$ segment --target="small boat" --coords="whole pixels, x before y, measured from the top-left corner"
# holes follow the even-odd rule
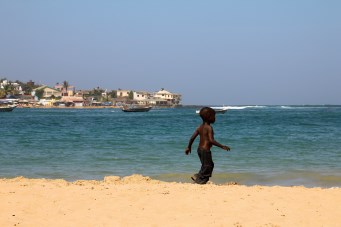
[[[123,108],[122,106],[122,111],[127,112],[147,112],[153,107],[147,106],[124,106]]]
[[[224,114],[228,109],[228,107],[224,106],[222,107],[209,107],[213,109],[214,109],[216,113],[219,113]],[[199,114],[200,112],[200,110],[196,110],[196,113]]]
[[[13,111],[16,107],[16,105],[1,105],[0,103],[0,112],[9,112]]]

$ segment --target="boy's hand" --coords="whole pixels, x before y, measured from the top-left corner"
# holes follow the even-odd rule
[[[191,149],[187,147],[185,151],[186,156],[187,155],[191,153]]]
[[[223,146],[222,149],[229,151],[230,151],[230,147],[226,146]]]

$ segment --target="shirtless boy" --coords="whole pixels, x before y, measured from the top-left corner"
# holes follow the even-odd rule
[[[214,165],[212,158],[212,155],[210,149],[214,145],[228,151],[230,150],[230,148],[217,142],[214,138],[214,134],[213,129],[211,125],[215,122],[215,111],[211,108],[205,107],[200,110],[200,117],[202,118],[203,122],[195,131],[191,137],[188,144],[187,148],[185,149],[185,153],[187,156],[191,152],[191,148],[194,141],[199,134],[200,136],[200,140],[197,152],[202,165],[200,171],[192,177],[191,177],[194,182],[198,184],[206,184],[211,176],[213,171]]]

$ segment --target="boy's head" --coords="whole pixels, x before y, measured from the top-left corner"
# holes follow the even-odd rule
[[[200,116],[204,122],[213,123],[215,122],[215,110],[209,107],[205,107],[201,109],[199,113],[200,115]]]

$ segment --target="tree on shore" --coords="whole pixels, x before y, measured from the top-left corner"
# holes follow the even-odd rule
[[[131,101],[132,99],[133,101],[134,95],[133,91],[130,91],[128,95],[128,97]]]
[[[68,92],[69,84],[67,81],[64,81],[63,84],[63,88],[64,92],[63,92],[62,96],[68,96]]]
[[[5,98],[6,97],[6,93],[4,89],[0,89],[0,98]]]
[[[24,83],[20,81],[16,81],[16,83],[17,83],[21,86],[22,90],[23,91],[25,95],[30,95],[35,88],[39,87],[39,85],[34,85],[33,83],[27,82],[29,83]]]
[[[94,99],[98,101],[102,101],[103,97],[102,98],[102,93],[104,93],[104,90],[98,87],[97,88],[93,88],[91,91],[90,90],[88,94],[83,94],[83,98],[86,99],[89,97],[93,97]]]
[[[91,93],[90,94],[97,97],[101,97],[102,95],[103,92],[104,94],[104,89],[102,89],[99,87],[95,88],[91,91]]]
[[[35,90],[35,96],[38,97],[39,100],[43,97],[44,93],[44,89],[39,89]]]
[[[107,94],[112,98],[117,98],[117,91],[116,90],[113,90]]]
[[[6,95],[12,95],[16,94],[16,92],[14,86],[10,83],[7,84],[3,86],[5,88],[3,88],[5,92]]]

